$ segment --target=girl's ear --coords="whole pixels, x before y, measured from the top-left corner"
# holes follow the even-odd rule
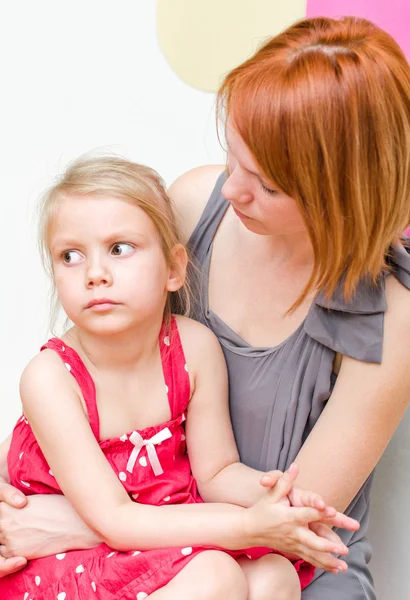
[[[168,280],[166,289],[170,292],[174,292],[180,289],[184,285],[188,261],[187,253],[185,247],[181,244],[176,244],[173,248],[171,252],[169,272]]]

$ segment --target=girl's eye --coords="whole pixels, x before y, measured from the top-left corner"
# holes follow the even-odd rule
[[[79,252],[72,250],[68,251],[65,251],[62,255],[63,262],[66,264],[75,264],[81,261],[81,256]]]
[[[261,186],[262,190],[266,193],[274,196],[278,194],[278,191],[273,189],[271,189],[267,187],[261,182]]]
[[[115,256],[125,256],[129,254],[133,251],[134,247],[130,244],[126,243],[117,243],[112,247],[111,253]]]

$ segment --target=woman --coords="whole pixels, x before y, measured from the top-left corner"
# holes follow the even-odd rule
[[[220,338],[229,369],[231,415],[242,461],[263,471],[286,466],[296,458],[300,471],[298,486],[319,492],[327,503],[361,521],[361,531],[340,533],[350,550],[348,573],[337,577],[319,571],[303,594],[303,600],[370,600],[376,598],[367,564],[372,553],[366,536],[371,473],[405,412],[410,396],[410,357],[407,349],[410,332],[410,257],[399,236],[410,223],[410,70],[404,56],[390,36],[367,21],[348,19],[313,19],[300,22],[266,43],[252,58],[227,75],[219,94],[219,107],[227,112],[228,171],[218,167],[201,167],[179,178],[169,190],[181,215],[180,224],[202,274],[201,297],[195,312]],[[64,498],[41,501],[22,511],[3,507],[10,525],[4,529],[0,541],[25,539],[15,553],[29,555],[30,540],[56,550],[52,535],[71,535],[78,547],[98,543],[65,504]],[[39,514],[61,515],[64,524],[36,537]]]

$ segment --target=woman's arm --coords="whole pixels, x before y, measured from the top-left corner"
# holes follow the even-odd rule
[[[21,384],[21,396],[25,413],[41,448],[62,490],[80,516],[112,547],[120,550],[157,548],[167,546],[214,545],[233,549],[261,544],[294,552],[329,568],[337,567],[340,561],[322,553],[335,551],[333,542],[316,536],[301,525],[322,518],[321,512],[311,508],[292,508],[273,503],[267,495],[254,507],[248,509],[222,504],[207,504],[155,507],[132,502],[115,473],[104,456],[95,439],[83,410],[74,380],[54,353],[46,350],[34,359],[25,370]],[[98,489],[98,502],[94,501]]]
[[[410,354],[409,350],[410,328],[410,292],[392,276],[387,276],[386,289],[388,310],[385,314],[384,325],[383,359],[380,365],[361,362],[348,357],[343,358],[336,385],[327,405],[301,450],[296,460],[300,470],[297,485],[307,489],[313,489],[321,495],[325,501],[341,511],[346,509],[377,463],[405,412],[410,400]]]
[[[33,495],[28,498],[28,502],[25,507],[17,509],[4,502],[0,503],[0,554],[5,558],[16,556],[23,556],[29,560],[76,549],[85,549],[95,547],[103,541],[83,522],[65,497],[61,495]]]
[[[65,497],[60,495],[39,495],[27,497],[19,490],[9,484],[9,476],[7,468],[7,455],[11,440],[11,434],[0,446],[0,577],[10,574],[26,564],[26,559],[38,558],[52,554],[75,549],[85,549],[93,547],[101,543],[101,539],[85,524],[71,506]]]

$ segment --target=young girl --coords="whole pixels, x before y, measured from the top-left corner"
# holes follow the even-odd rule
[[[154,171],[118,158],[90,158],[77,161],[44,197],[41,216],[41,243],[61,305],[74,326],[61,337],[49,340],[24,371],[21,381],[21,396],[24,414],[15,427],[7,462],[12,484],[27,494],[64,493],[80,516],[104,539],[97,548],[59,554],[31,561],[25,570],[0,580],[0,598],[29,600],[132,599],[223,598],[260,600],[271,597],[295,600],[313,576],[313,566],[301,561],[292,562],[269,549],[280,548],[281,536],[292,535],[291,521],[299,522],[303,541],[295,540],[295,553],[303,543],[314,550],[344,554],[347,550],[336,535],[320,529],[321,538],[304,526],[318,520],[355,529],[356,525],[326,506],[317,495],[293,491],[293,501],[302,507],[292,508],[276,503],[288,495],[297,471],[294,466],[272,489],[260,486],[261,473],[240,464],[229,420],[225,364],[215,336],[200,323],[170,314],[170,294],[178,294],[181,306],[189,303],[184,283],[187,255],[178,240],[169,200]],[[334,571],[345,570],[345,563],[329,555],[321,566]],[[202,499],[223,504],[202,504]]]

